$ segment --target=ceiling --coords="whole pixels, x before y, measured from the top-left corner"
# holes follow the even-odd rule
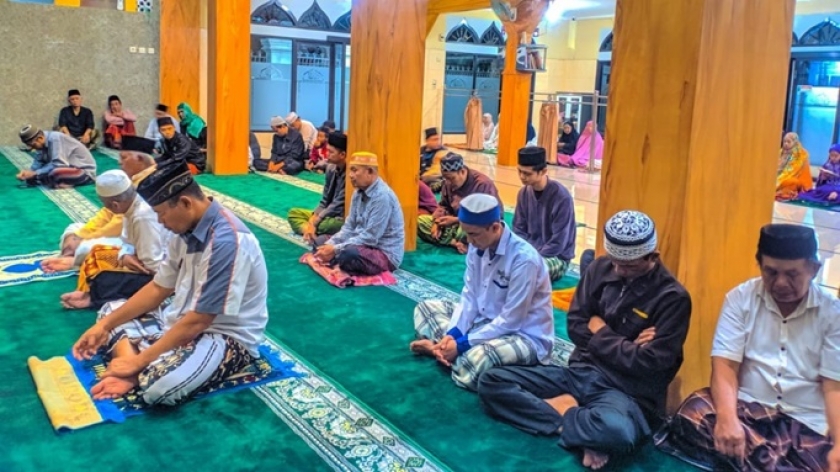
[[[616,0],[554,0],[554,4],[550,8],[555,10],[554,14],[560,13],[560,17],[564,19],[602,17],[614,16],[615,12]],[[835,12],[840,11],[840,0],[797,0],[796,14],[809,14]]]

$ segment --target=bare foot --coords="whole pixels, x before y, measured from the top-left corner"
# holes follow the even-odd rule
[[[61,296],[61,304],[66,309],[82,309],[91,307],[91,302],[89,293],[77,291],[65,294]]]
[[[588,449],[584,449],[584,457],[582,463],[585,467],[587,467],[593,470],[599,470],[607,464],[609,460],[609,456],[604,453]]]
[[[415,355],[419,355],[433,357],[434,353],[433,348],[435,344],[431,340],[425,339],[420,339],[422,340],[417,340],[410,343],[410,349]]]
[[[91,394],[95,400],[120,398],[125,395],[138,385],[138,380],[130,378],[109,377],[105,377],[91,389]]]
[[[565,415],[567,410],[573,407],[577,407],[578,404],[574,397],[568,394],[564,394],[554,398],[544,400],[550,406],[561,415]]]

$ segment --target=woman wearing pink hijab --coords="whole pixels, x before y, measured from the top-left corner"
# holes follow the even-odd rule
[[[592,121],[589,121],[580,135],[577,145],[575,153],[570,156],[563,154],[558,154],[557,159],[558,165],[570,167],[588,167],[591,156],[592,139],[595,140],[594,158],[596,162],[596,167],[599,166],[603,155],[604,142],[602,137],[595,127]]]

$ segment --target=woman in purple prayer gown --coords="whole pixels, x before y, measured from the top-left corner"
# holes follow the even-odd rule
[[[821,204],[829,206],[840,205],[840,144],[834,144],[829,151],[829,159],[820,170],[815,189],[806,192],[800,193],[797,200]]]

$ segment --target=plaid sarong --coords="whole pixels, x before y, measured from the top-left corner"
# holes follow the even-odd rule
[[[418,236],[424,241],[433,244],[443,246],[452,246],[453,242],[457,240],[463,243],[467,242],[466,234],[462,229],[460,224],[449,226],[441,229],[439,238],[435,238],[432,233],[435,225],[433,215],[422,215],[418,217]]]
[[[529,341],[518,335],[508,335],[500,338],[488,341],[474,346],[466,352],[458,356],[452,367],[452,379],[457,385],[472,391],[476,391],[478,379],[483,372],[493,367],[507,365],[536,365],[538,361],[536,351]],[[422,302],[415,308],[414,315],[415,335],[417,339],[428,339],[436,343],[446,336],[451,318],[457,304],[448,300],[430,300]],[[477,328],[490,321],[486,321],[471,328]]]
[[[716,414],[709,388],[705,388],[692,394],[685,400],[669,423],[655,437],[655,444],[664,451],[703,469],[711,471],[729,470],[740,471],[828,471],[827,456],[833,445],[831,439],[816,432],[789,416],[777,410],[758,403],[749,403],[739,400],[737,406],[738,415],[746,434],[746,457],[742,465],[736,459],[726,457],[716,451],[714,437]]]
[[[544,258],[545,263],[548,269],[551,281],[553,282],[559,280],[564,276],[568,269],[570,264],[569,261],[563,260],[556,257],[551,257],[549,258]]]

